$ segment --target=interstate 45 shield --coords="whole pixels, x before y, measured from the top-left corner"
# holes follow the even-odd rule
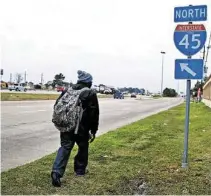
[[[191,56],[194,55],[200,51],[203,47],[206,41],[207,35],[205,27],[203,24],[190,24],[186,25],[177,25],[177,26],[174,33],[174,42],[177,49],[183,54],[187,56]]]

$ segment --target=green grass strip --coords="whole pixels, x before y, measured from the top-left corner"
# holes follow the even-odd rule
[[[10,93],[4,92],[2,93],[1,94],[1,101],[20,101],[33,100],[31,101],[40,100],[56,100],[59,96],[59,94],[40,94],[24,93]],[[98,98],[110,98],[113,96],[111,95],[99,95]]]
[[[163,195],[170,194],[211,195],[211,109],[201,104],[191,102],[189,145],[189,169],[181,169],[181,163],[183,150],[184,130],[185,104],[152,116],[116,130],[108,133],[99,137],[90,145],[89,172],[86,177],[75,177],[73,170],[73,158],[76,153],[76,147],[73,151],[63,180],[62,178],[62,188],[54,188],[51,184],[50,174],[55,155],[55,153],[34,162],[2,173],[1,178],[2,194],[19,195],[25,194],[30,195],[34,194],[39,195],[44,195],[57,194],[61,195],[72,194],[76,195],[87,194],[97,195],[110,194],[145,194]]]

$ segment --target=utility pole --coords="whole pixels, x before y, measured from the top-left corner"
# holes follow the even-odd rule
[[[0,70],[1,74],[0,72],[1,77],[1,81],[2,81],[2,77],[4,73],[4,70],[2,69]]]
[[[167,52],[161,51],[162,57],[162,68],[161,81],[161,96],[163,96],[163,76],[164,62],[164,56],[166,53]]]
[[[209,50],[211,47],[211,33],[210,31],[210,35],[208,44],[206,53],[204,61],[204,69],[205,77],[207,77],[207,75],[208,67],[206,66],[208,59]]]
[[[25,70],[24,77],[24,81],[26,84],[26,78],[27,74]]]
[[[10,83],[12,83],[12,73],[10,73]]]
[[[205,77],[206,72],[205,69],[205,55],[206,49],[204,44],[203,50],[202,54],[203,52],[202,60],[203,58],[203,67],[204,65],[203,69],[203,78],[202,77],[201,82],[202,84],[203,80],[204,76]],[[197,79],[197,81],[198,81],[198,80]]]
[[[41,77],[41,84],[43,84],[44,83],[43,74],[42,72]]]
[[[203,55],[202,59],[204,60],[205,58],[205,54],[206,48],[205,50],[205,46],[204,44],[203,51]]]

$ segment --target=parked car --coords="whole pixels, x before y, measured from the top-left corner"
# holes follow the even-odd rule
[[[95,85],[92,85],[91,89],[97,93],[99,92],[99,86]]]
[[[27,88],[19,84],[12,84],[14,85],[10,85],[8,86],[8,90],[12,91],[13,90],[18,91],[22,91],[26,92],[27,90]]]
[[[109,95],[107,94],[112,94],[112,90],[110,89],[106,89],[103,93]]]
[[[121,91],[116,91],[114,94],[114,99],[124,99],[124,97],[123,93],[119,92]]]
[[[65,88],[61,86],[59,86],[55,89],[57,89],[57,92],[62,92]]]
[[[131,98],[136,98],[136,94],[134,93],[132,93],[131,96]]]

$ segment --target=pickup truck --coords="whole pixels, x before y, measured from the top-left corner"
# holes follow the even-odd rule
[[[15,85],[10,85],[8,86],[8,90],[12,91],[13,90],[18,91],[22,91],[26,92],[27,90],[27,88],[23,86],[22,86],[19,84],[13,84]]]

